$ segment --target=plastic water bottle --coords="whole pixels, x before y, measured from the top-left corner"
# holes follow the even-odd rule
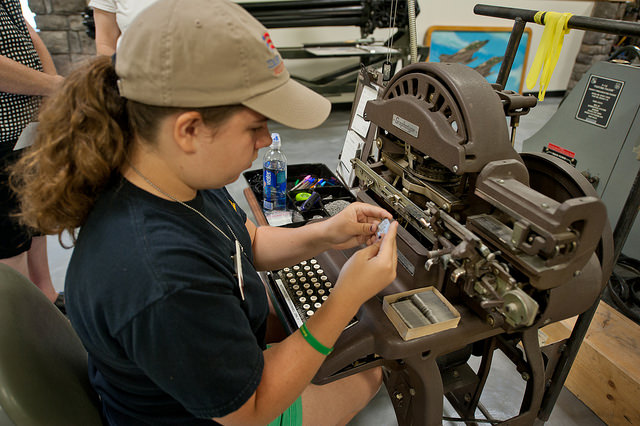
[[[264,155],[263,162],[263,210],[286,210],[287,163],[286,157],[281,151],[281,139],[278,133],[271,133],[272,140],[271,149]]]

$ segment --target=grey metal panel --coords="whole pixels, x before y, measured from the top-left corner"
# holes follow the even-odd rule
[[[596,190],[607,207],[608,215],[613,228],[617,222],[622,208],[640,166],[633,149],[640,144],[640,67],[608,62],[598,62],[588,71],[562,103],[555,114],[543,128],[523,143],[523,152],[539,152],[550,143],[574,152],[577,162],[576,169],[601,179]],[[624,82],[607,127],[602,127],[576,119],[586,89],[592,76],[599,76]],[[640,217],[636,219],[623,250],[625,254],[634,257],[640,257]]]

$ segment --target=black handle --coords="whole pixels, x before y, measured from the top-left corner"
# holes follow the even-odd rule
[[[567,23],[567,28],[630,36],[640,36],[640,25],[639,23],[575,15],[570,17]],[[511,19],[519,18],[526,22],[535,22],[534,17],[538,11],[532,10],[494,6],[483,4],[477,4],[474,8],[474,13],[480,15]],[[543,14],[542,21],[544,23],[545,16]]]

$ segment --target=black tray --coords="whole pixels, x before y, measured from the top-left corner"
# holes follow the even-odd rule
[[[291,164],[287,166],[287,209],[299,213],[302,217],[302,221],[299,216],[294,214],[294,226],[299,226],[314,218],[326,217],[331,216],[323,206],[333,201],[342,200],[352,202],[356,200],[354,196],[330,170],[325,164],[319,163],[305,163],[301,164]],[[243,175],[260,206],[262,206],[263,200],[263,190],[262,169],[246,171]],[[317,179],[323,179],[328,182],[324,186],[297,190],[292,190],[296,184],[304,179],[308,174]],[[315,191],[320,197],[320,201],[316,203],[310,208],[303,211],[302,208],[304,201],[296,201],[296,195],[302,192],[306,192],[311,194]]]

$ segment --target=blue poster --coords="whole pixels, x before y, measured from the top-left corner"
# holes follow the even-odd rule
[[[462,63],[476,70],[491,83],[495,83],[502,63],[510,35],[510,28],[501,29],[491,28],[480,30],[476,26],[471,29],[464,29],[464,27],[431,27],[427,31],[424,44],[430,46],[428,62],[451,62]],[[522,36],[507,83],[506,89],[521,92],[525,69],[531,30],[527,28]]]

